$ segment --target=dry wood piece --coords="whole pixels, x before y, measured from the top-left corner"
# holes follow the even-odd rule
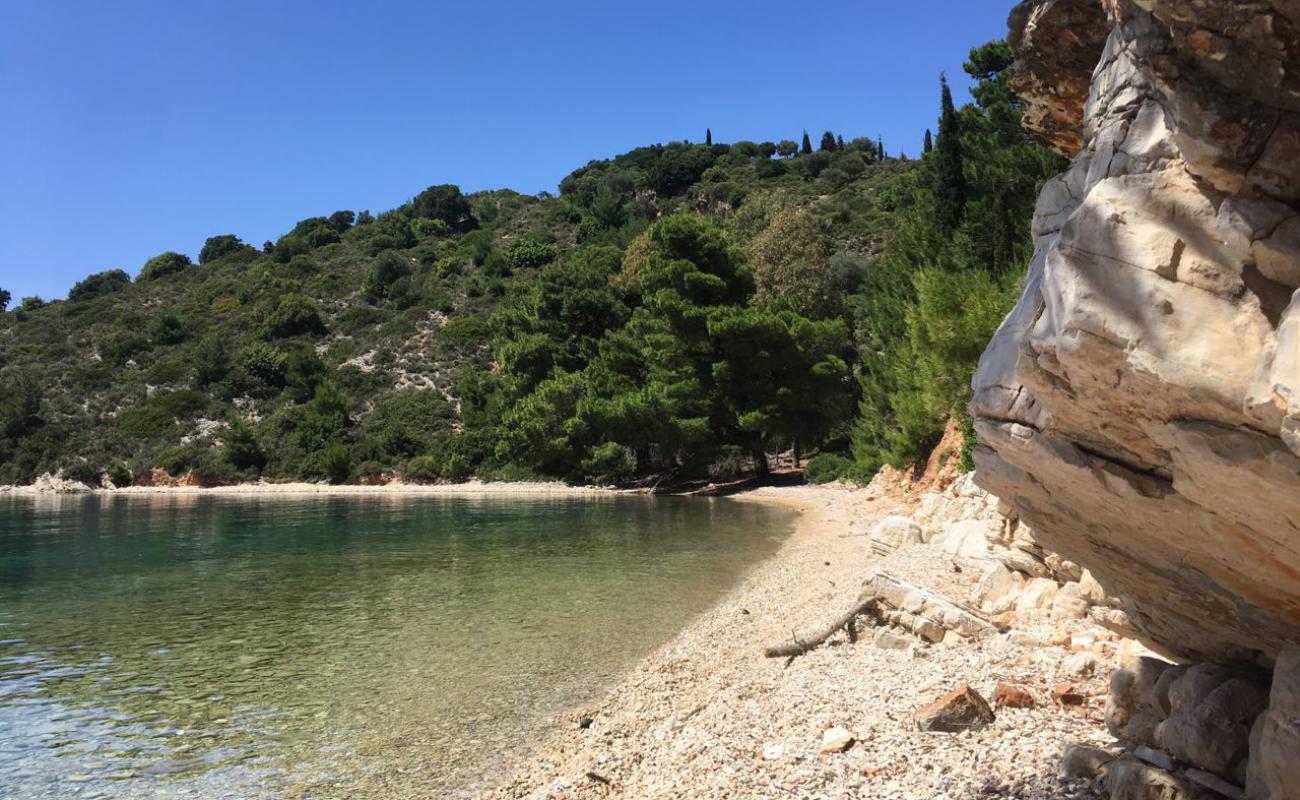
[[[838,631],[845,630],[851,640],[856,640],[857,631],[856,624],[857,616],[868,615],[879,618],[878,598],[870,598],[860,602],[849,611],[837,619],[827,628],[819,634],[807,639],[801,639],[795,635],[792,643],[768,647],[763,651],[766,658],[794,658],[810,651],[821,645]]]

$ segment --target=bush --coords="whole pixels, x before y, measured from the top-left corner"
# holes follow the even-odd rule
[[[155,345],[176,345],[185,339],[186,333],[183,323],[178,315],[170,311],[163,311],[155,317],[149,328],[149,338]]]
[[[419,194],[411,201],[410,207],[415,218],[442,220],[453,232],[463,232],[476,229],[478,225],[468,201],[456,185],[444,184],[430,187]]]
[[[804,476],[806,481],[815,484],[823,484],[838,480],[846,476],[853,466],[853,461],[839,453],[822,453],[808,460],[804,467]]]
[[[109,480],[115,487],[125,487],[131,485],[133,481],[133,475],[131,471],[125,464],[118,462],[109,466],[106,473]]]
[[[101,358],[113,364],[122,365],[139,353],[146,351],[149,347],[149,342],[147,338],[138,334],[128,333],[121,333],[114,336],[103,343],[100,348]]]
[[[284,338],[305,334],[323,335],[326,329],[316,302],[303,294],[289,293],[280,297],[274,308],[266,316],[264,322],[264,335],[268,338]]]
[[[223,456],[228,463],[238,470],[250,470],[260,473],[266,465],[268,458],[253,431],[241,421],[232,424],[224,436]]]
[[[530,239],[520,239],[511,243],[506,254],[506,260],[511,270],[516,271],[526,269],[537,269],[554,260],[557,254],[553,246],[540,243]]]
[[[131,280],[128,274],[120,269],[113,269],[88,276],[74,285],[69,293],[68,298],[69,302],[82,301],[116,291],[130,284]]]
[[[284,353],[263,343],[254,343],[244,350],[240,357],[240,366],[248,376],[257,382],[261,388],[277,391],[285,386],[288,356]]]
[[[192,354],[196,387],[204,389],[220,383],[226,379],[230,370],[230,360],[224,340],[213,337],[200,341]]]
[[[252,247],[242,242],[237,236],[228,234],[209,237],[205,242],[199,254],[199,264],[204,265],[236,253],[245,252],[251,253],[255,252]]]
[[[191,260],[188,256],[178,253],[169,251],[163,253],[148,260],[140,271],[137,282],[145,282],[155,280],[164,276],[177,273],[191,266]]]
[[[379,254],[372,262],[366,274],[363,286],[364,292],[379,298],[385,298],[394,293],[394,286],[400,279],[408,277],[411,273],[411,268],[407,259],[393,250],[388,250]]]
[[[339,443],[334,443],[307,456],[303,463],[305,477],[328,480],[331,484],[341,484],[347,481],[351,473],[351,453],[345,444]]]

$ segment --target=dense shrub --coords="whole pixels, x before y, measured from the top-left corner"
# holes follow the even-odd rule
[[[240,240],[237,236],[228,234],[209,237],[201,248],[199,256],[199,264],[205,265],[230,255],[238,253],[250,253],[255,252],[253,248]]]
[[[114,269],[91,275],[75,284],[69,292],[68,298],[69,302],[85,300],[116,291],[130,284],[131,280],[128,274],[120,269]]]
[[[165,346],[178,344],[186,339],[186,331],[180,316],[171,311],[161,311],[152,321],[149,328],[149,338],[152,343]]]
[[[464,232],[479,227],[468,201],[457,186],[448,184],[429,187],[412,199],[410,206],[413,217],[441,221],[455,232]]]
[[[191,259],[187,256],[179,253],[168,251],[149,259],[142,268],[137,278],[138,282],[148,282],[168,275],[177,273],[192,265]]]
[[[411,268],[407,259],[393,250],[386,250],[378,255],[372,262],[367,271],[363,288],[366,293],[378,298],[385,298],[397,294],[395,288],[399,281],[410,276]]]
[[[289,293],[280,297],[272,309],[266,316],[263,323],[264,335],[268,338],[285,338],[304,334],[321,335],[325,334],[325,325],[316,302],[304,295],[296,293]]]
[[[818,484],[828,483],[846,477],[853,466],[853,461],[843,455],[836,453],[822,453],[808,460],[804,467],[803,473],[805,478],[809,483]]]
[[[507,251],[505,258],[512,271],[527,269],[537,269],[555,260],[556,254],[554,246],[540,243],[530,239],[521,239],[512,242]]]

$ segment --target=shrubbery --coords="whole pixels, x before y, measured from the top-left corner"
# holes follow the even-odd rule
[[[853,467],[853,461],[846,456],[836,453],[822,453],[808,460],[804,467],[803,473],[805,478],[809,483],[822,484],[839,480],[848,476]]]
[[[70,291],[68,297],[69,301],[81,301],[116,291],[130,284],[131,280],[128,274],[120,269],[114,269],[91,275],[75,284]]]
[[[178,273],[192,265],[189,257],[179,253],[168,251],[149,259],[142,268],[137,278],[138,282],[146,282],[155,280],[168,275]]]

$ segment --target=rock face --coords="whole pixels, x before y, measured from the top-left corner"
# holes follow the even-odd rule
[[[1130,625],[1168,652],[1198,660],[1271,662],[1287,643],[1300,643],[1300,298],[1300,120],[1300,4],[1293,0],[1217,4],[1187,0],[1108,0],[1104,3],[1034,0],[1011,15],[1020,58],[1015,85],[1026,96],[1028,126],[1074,159],[1069,171],[1043,187],[1033,223],[1036,251],[1021,298],[987,349],[976,374],[972,407],[984,447],[976,455],[979,484],[1010,504],[1041,546],[1089,569],[1108,594],[1120,597]],[[1094,42],[1105,38],[1085,99],[1077,88]]]

